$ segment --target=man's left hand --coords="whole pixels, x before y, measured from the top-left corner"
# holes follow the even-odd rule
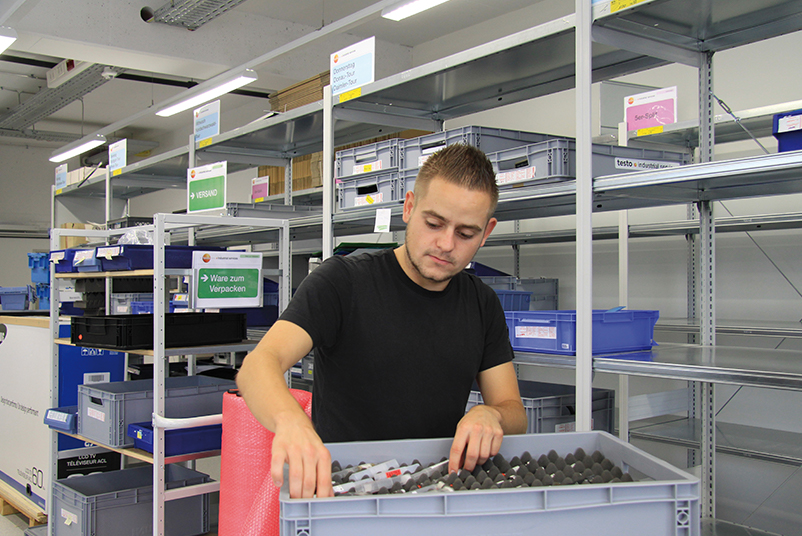
[[[498,453],[502,442],[504,433],[501,424],[501,413],[494,408],[484,405],[476,405],[470,409],[458,424],[456,432],[449,456],[449,472],[458,471],[461,467],[471,472],[478,465],[484,464],[491,457]]]

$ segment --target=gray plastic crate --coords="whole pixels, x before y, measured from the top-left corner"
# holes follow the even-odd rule
[[[153,292],[149,293],[113,293],[110,298],[111,314],[116,315],[121,314],[132,314],[131,304],[134,302],[153,302]]]
[[[487,154],[494,168],[500,190],[572,179],[576,178],[576,142],[569,139],[552,139],[546,141]],[[596,177],[652,169],[661,169],[690,163],[690,155],[686,152],[679,152],[593,144],[592,149],[592,176]]]
[[[280,492],[280,513],[281,533],[285,535],[336,536],[355,534],[380,534],[384,536],[407,536],[411,534],[458,534],[465,536],[496,534],[536,534],[640,536],[645,532],[652,536],[700,536],[699,479],[604,432],[563,434],[510,435],[505,437],[499,452],[508,459],[528,451],[536,458],[554,449],[563,456],[581,447],[587,452],[598,450],[635,478],[636,482],[508,489],[341,497],[317,499],[289,499],[287,478]],[[343,465],[392,459],[407,462],[417,459],[426,464],[448,456],[453,439],[441,439],[327,444],[333,459]]]
[[[139,467],[112,472],[95,474],[59,480],[53,484],[54,516],[54,536],[126,536],[152,533],[153,517],[152,467]],[[209,529],[209,494],[204,494],[165,502],[165,533],[171,536],[191,536],[208,533]],[[167,490],[205,483],[211,480],[208,475],[177,465],[167,465],[165,474]]]
[[[398,170],[393,171],[373,173],[342,178],[337,180],[338,205],[341,210],[398,204],[402,202],[404,198],[402,181]]]
[[[494,128],[474,126],[468,126],[426,135],[411,139],[401,141],[399,145],[400,159],[405,169],[418,169],[432,153],[449,145],[460,143],[474,146],[486,153],[491,153],[514,147],[541,142],[556,138],[552,135]]]
[[[48,525],[44,524],[46,525],[41,525],[27,528],[24,533],[24,536],[48,536]]]
[[[151,421],[153,409],[153,380],[135,380],[131,381],[78,385],[78,434],[86,438],[111,447],[124,447],[133,446],[133,439],[127,436],[128,424]],[[235,381],[205,376],[167,377],[165,387],[165,415],[171,418],[182,418],[221,413],[223,394],[229,389],[235,388]]]
[[[519,387],[528,422],[527,433],[531,434],[540,433],[566,432],[575,430],[575,388],[569,385],[555,384],[519,380]],[[592,391],[592,421],[593,429],[613,433],[614,425],[615,392],[611,390],[595,388]],[[472,407],[482,403],[482,395],[476,391],[472,391],[469,396],[466,412]]]
[[[335,152],[335,178],[340,178],[383,170],[388,170],[404,168],[399,159],[399,139],[395,138]]]

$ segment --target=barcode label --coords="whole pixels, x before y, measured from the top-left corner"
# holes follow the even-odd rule
[[[83,377],[83,384],[104,383],[110,381],[110,372],[105,372],[101,373],[85,373]]]
[[[105,422],[105,417],[106,417],[105,413],[102,412],[92,408],[87,408],[87,416],[94,419],[101,421],[101,422]]]
[[[53,410],[47,410],[47,419],[53,421],[65,423],[70,415],[60,412]]]
[[[498,173],[496,176],[496,181],[498,185],[535,179],[536,169],[535,165],[530,167],[517,169]]]
[[[557,339],[556,331],[556,327],[540,326],[515,326],[515,334],[516,338],[552,339]]]

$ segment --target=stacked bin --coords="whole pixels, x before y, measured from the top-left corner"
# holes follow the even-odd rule
[[[459,143],[472,145],[488,153],[548,140],[554,137],[544,134],[473,126],[469,126],[407,139],[394,139],[337,152],[335,158],[335,179],[338,195],[339,210],[344,210],[369,206],[380,206],[395,205],[402,202],[407,191],[412,191],[418,170],[429,155],[444,147]]]

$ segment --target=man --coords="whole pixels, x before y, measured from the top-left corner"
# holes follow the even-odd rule
[[[497,295],[477,278],[462,272],[498,222],[492,217],[499,195],[492,166],[483,153],[474,147],[458,144],[434,153],[420,169],[413,192],[406,193],[402,220],[407,224],[405,244],[396,249],[352,257],[332,257],[307,277],[284,313],[244,362],[236,381],[253,415],[274,434],[271,473],[277,486],[283,482],[283,464],[288,462],[290,497],[331,496],[330,455],[323,442],[455,436],[449,458],[449,470],[471,469],[497,453],[504,434],[526,432],[526,415],[520,398],[504,316]],[[313,423],[309,420],[287,390],[283,373],[315,347],[315,380],[313,390]],[[464,409],[474,380],[478,382],[484,402],[465,413]]]

